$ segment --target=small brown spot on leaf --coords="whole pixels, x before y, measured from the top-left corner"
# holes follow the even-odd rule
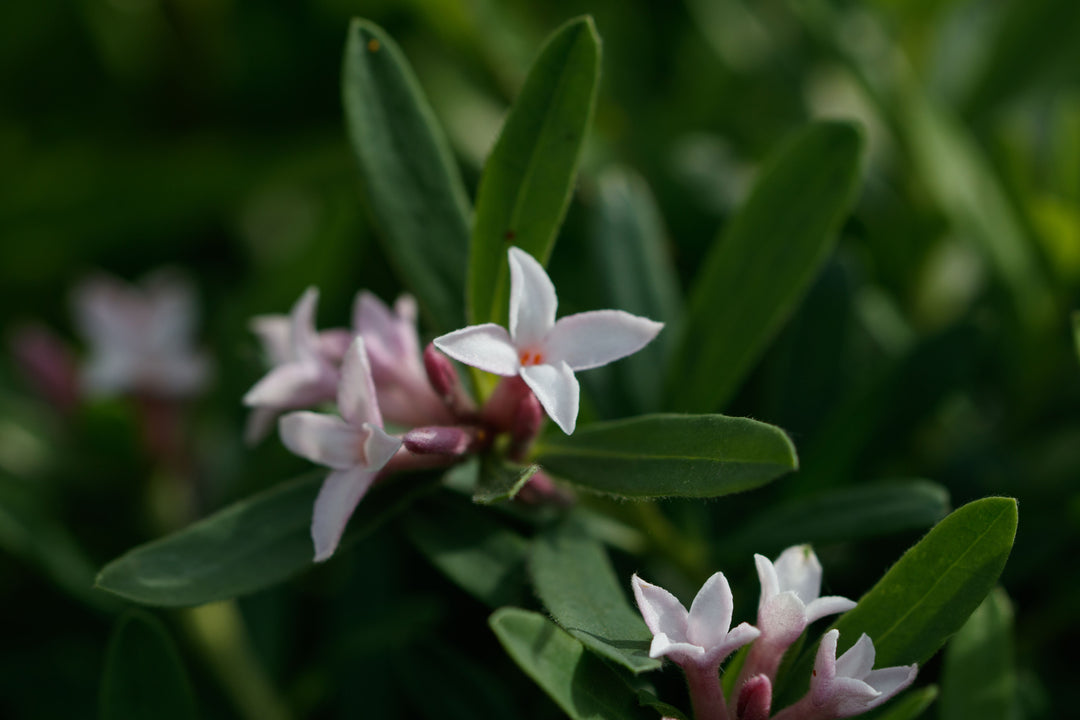
[[[380,48],[380,44],[378,40],[373,38],[367,43],[367,47],[370,52],[377,52]]]
[[[513,229],[508,229],[503,236],[507,240],[514,240],[516,237],[516,233]]]

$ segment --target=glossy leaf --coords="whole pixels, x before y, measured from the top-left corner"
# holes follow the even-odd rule
[[[497,611],[491,616],[489,623],[508,654],[555,702],[572,720],[655,720],[656,713],[640,706],[634,693],[609,666],[586,650],[580,642],[540,614],[508,607]]]
[[[624,589],[629,586],[629,581],[621,582],[614,570],[602,545],[590,537],[574,522],[566,521],[551,528],[535,539],[530,557],[529,570],[537,594],[555,621],[590,650],[637,673],[660,668],[661,662],[648,654],[652,636],[637,609],[632,606]]]
[[[106,565],[98,575],[95,586],[138,603],[157,606],[190,606],[231,598],[274,585],[310,567],[313,555],[310,527],[313,503],[325,476],[322,472],[272,488],[232,505],[176,533],[137,547]],[[337,553],[369,533],[434,484],[434,476],[424,475],[397,477],[370,492],[353,515]]]
[[[950,641],[945,650],[940,707],[940,720],[962,720],[968,718],[978,718],[982,720],[1013,720],[1019,716],[1013,640],[1013,611],[1008,596],[999,587],[989,595]]]
[[[516,466],[493,459],[489,459],[482,464],[477,484],[473,496],[473,501],[480,504],[488,504],[513,499],[517,494],[540,468],[537,464],[524,467]]]
[[[676,342],[676,351],[668,376],[668,397],[673,408],[683,411],[709,412],[725,405],[807,288],[834,244],[838,227],[852,204],[858,177],[862,139],[853,125],[836,122],[812,124],[784,144],[762,169],[748,200],[714,244],[694,282],[685,319]]]
[[[751,522],[735,532],[733,537],[725,543],[724,554],[755,552],[769,554],[794,544],[850,541],[932,526],[949,512],[949,494],[942,486],[922,480],[876,483],[845,488],[798,499],[777,507],[768,508],[752,518]]]
[[[536,460],[548,471],[581,488],[631,497],[713,497],[756,487],[799,467],[794,445],[781,429],[754,420],[713,415],[656,414],[605,423],[593,424],[578,430],[571,436],[548,435],[535,447]]]
[[[528,543],[525,538],[500,523],[492,513],[457,497],[439,497],[416,505],[408,515],[405,526],[410,538],[433,565],[459,586],[477,599],[493,608],[519,601],[524,594]]]
[[[100,720],[130,720],[142,718],[151,718],[163,720],[194,720],[199,716],[186,673],[173,641],[162,623],[145,611],[129,611],[118,620],[109,643],[100,697]]]
[[[873,640],[876,651],[875,668],[915,663],[924,664],[967,620],[995,585],[1012,548],[1017,526],[1017,505],[1015,499],[994,497],[971,502],[951,513],[904,555],[858,603],[856,607],[842,615],[833,626],[841,632],[838,653],[846,652],[864,632]],[[791,687],[807,687],[817,643],[805,651],[793,670]]]
[[[508,313],[509,281],[507,249],[514,244],[546,264],[571,196],[586,131],[591,122],[600,70],[600,43],[591,17],[582,17],[566,23],[551,36],[533,66],[485,165],[478,192],[469,264],[468,295],[469,318],[472,323],[496,322],[504,325]]]
[[[383,240],[385,251],[436,330],[447,331],[460,328],[464,320],[463,298],[468,249],[470,207],[461,178],[436,119],[404,55],[387,33],[372,22],[356,19],[350,26],[345,52],[343,90],[348,132],[359,168],[364,198]]]

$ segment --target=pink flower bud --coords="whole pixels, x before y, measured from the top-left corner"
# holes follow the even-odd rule
[[[477,442],[477,433],[476,429],[454,426],[428,426],[430,427],[415,428],[406,433],[403,439],[405,448],[413,453],[457,456],[469,452]]]
[[[768,720],[771,708],[772,692],[771,682],[767,676],[762,674],[751,677],[742,685],[738,695],[736,707],[736,720]]]
[[[525,456],[529,446],[540,431],[544,418],[544,411],[538,399],[530,393],[521,398],[516,410],[511,429],[511,446],[508,453],[510,458],[520,460]]]

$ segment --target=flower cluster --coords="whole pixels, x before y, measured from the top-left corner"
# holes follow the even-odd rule
[[[744,622],[732,629],[733,597],[727,579],[719,571],[705,582],[688,610],[670,593],[635,576],[631,579],[637,604],[653,637],[649,655],[654,658],[667,657],[682,668],[687,677],[696,720],[821,720],[850,717],[877,707],[911,684],[916,675],[917,665],[873,669],[875,651],[871,639],[863,634],[849,650],[837,658],[838,630],[831,630],[823,636],[816,656],[808,693],[799,701],[771,716],[772,690],[783,655],[814,620],[854,608],[855,602],[837,596],[820,597],[822,568],[810,546],[797,546],[786,549],[774,563],[759,554],[755,557],[761,588],[756,627]],[[733,702],[726,703],[719,679],[719,666],[735,650],[752,642],[736,682]]]
[[[659,331],[663,324],[616,310],[589,311],[555,320],[557,299],[554,287],[540,263],[519,248],[508,249],[511,280],[509,330],[493,324],[471,326],[439,337],[422,352],[416,325],[416,303],[408,296],[399,297],[392,310],[367,291],[359,293],[353,305],[352,327],[317,331],[315,321],[318,292],[310,287],[288,314],[255,317],[251,325],[273,367],[243,398],[251,410],[246,435],[251,443],[268,435],[278,417],[281,440],[292,452],[331,469],[315,503],[312,526],[316,561],[325,560],[335,551],[350,515],[369,488],[383,474],[397,470],[448,465],[491,446],[497,436],[507,435],[506,452],[511,459],[522,459],[541,428],[545,411],[566,434],[574,432],[578,411],[579,388],[573,372],[603,365],[642,349]],[[505,377],[482,407],[476,408],[448,357]],[[554,492],[549,479],[540,474],[533,497]],[[308,408],[336,401],[337,415],[310,412]],[[400,435],[387,432],[385,425],[405,430]]]

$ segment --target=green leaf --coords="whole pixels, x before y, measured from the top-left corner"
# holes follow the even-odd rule
[[[582,488],[631,497],[679,496],[684,497],[712,497],[754,488],[799,467],[794,445],[781,429],[754,420],[713,415],[658,414],[590,425],[569,436],[548,435],[536,444],[535,455],[545,469]]]
[[[566,23],[551,36],[531,70],[484,168],[477,195],[476,212],[469,263],[468,308],[471,323],[495,322],[504,324],[508,313],[509,279],[507,248],[518,246],[546,264],[571,196],[585,135],[592,118],[600,67],[600,43],[591,17],[582,17]]]
[[[937,685],[931,685],[923,688],[911,690],[888,702],[884,705],[863,716],[864,720],[914,720],[923,714],[935,700],[939,694]]]
[[[967,718],[979,718],[983,720],[1012,720],[1019,717],[1017,698],[1017,678],[1014,665],[1013,631],[1013,611],[1009,599],[1003,590],[997,588],[983,601],[945,648],[940,709],[940,720],[963,720]]]
[[[188,679],[174,644],[162,623],[144,610],[126,612],[117,622],[109,643],[100,696],[100,720],[192,720],[199,717]]]
[[[1073,331],[1075,348],[1078,356],[1080,356],[1080,311],[1074,311],[1072,315],[1072,327]]]
[[[602,545],[584,533],[576,522],[569,520],[553,526],[534,541],[530,557],[529,570],[537,594],[556,622],[590,650],[637,673],[660,668],[660,661],[649,657],[648,652],[652,637],[639,612],[629,604],[624,587],[629,587],[629,578],[623,582],[617,577]]]
[[[780,506],[766,509],[734,534],[724,545],[724,555],[742,555],[747,551],[768,554],[796,544],[850,541],[932,526],[949,512],[949,495],[945,488],[927,480],[883,482],[846,488],[799,499]]]
[[[493,608],[519,601],[524,594],[526,576],[525,567],[529,544],[526,539],[497,521],[492,512],[453,496],[440,496],[414,506],[405,521],[406,530],[410,538],[435,567],[474,597]]]
[[[326,473],[322,472],[274,487],[236,503],[176,533],[135,548],[105,566],[96,578],[96,586],[138,603],[156,606],[191,606],[235,597],[277,584],[311,566],[313,554],[310,527],[313,504]],[[435,475],[400,475],[369,493],[353,515],[338,552],[368,534],[434,484]]]
[[[513,499],[535,473],[540,470],[540,466],[535,464],[526,467],[522,467],[502,462],[494,458],[489,458],[482,463],[478,481],[473,496],[473,501],[480,504],[488,504]]]
[[[840,224],[852,204],[858,178],[862,138],[853,125],[836,122],[814,123],[784,143],[763,168],[748,200],[710,250],[692,288],[686,320],[680,328],[667,385],[670,404],[680,411],[709,412],[725,405],[805,291],[832,247]]]
[[[1017,525],[1017,505],[1015,499],[994,497],[968,503],[945,518],[918,543],[906,552],[875,586],[832,626],[840,631],[839,654],[847,650],[865,632],[872,640],[876,650],[875,668],[915,663],[924,664],[964,623],[995,585],[1012,548]],[[795,667],[789,688],[806,688],[817,648],[816,644],[804,653]]]
[[[656,202],[644,179],[626,168],[607,170],[598,180],[597,201],[590,238],[593,264],[599,273],[595,280],[603,286],[608,306],[665,323],[675,322],[681,312],[681,299],[676,272],[668,250],[666,237]],[[672,336],[670,332],[662,332],[640,351],[609,368],[617,383],[617,390],[631,414],[659,410],[664,373],[657,370],[665,366]]]
[[[612,669],[586,650],[579,641],[539,614],[515,608],[498,609],[491,617],[489,623],[508,654],[573,720],[655,720],[655,714],[639,705],[635,694]]]
[[[416,297],[435,330],[447,331],[460,328],[465,318],[463,304],[469,236],[469,204],[465,189],[442,132],[403,53],[385,31],[371,22],[354,18],[349,30],[343,69],[343,96],[349,135],[360,171],[364,198],[382,238],[385,252]]]

